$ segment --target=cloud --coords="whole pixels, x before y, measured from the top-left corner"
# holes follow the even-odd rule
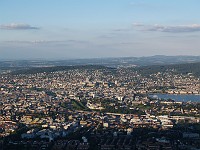
[[[133,23],[133,26],[137,27],[141,27],[146,26],[144,24],[140,23]]]
[[[37,30],[41,28],[33,26],[27,24],[19,23],[12,23],[10,24],[4,24],[0,25],[0,29],[9,30]]]
[[[169,26],[154,24],[156,25],[147,25],[135,23],[134,22],[133,26],[136,27],[140,28],[145,31],[155,31],[162,32],[177,33],[192,32],[199,32],[200,30],[200,24],[185,25]]]
[[[112,30],[115,32],[123,32],[130,31],[132,29],[130,28],[119,28],[117,29]]]
[[[8,44],[11,45],[11,44],[16,45],[78,45],[85,44],[89,43],[89,41],[73,40],[60,40],[62,41],[56,40],[34,40],[30,41],[16,40],[12,40],[8,41],[0,41],[0,43]]]

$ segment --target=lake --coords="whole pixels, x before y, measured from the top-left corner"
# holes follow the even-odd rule
[[[164,100],[171,99],[175,101],[184,102],[192,101],[190,102],[200,102],[200,95],[187,94],[183,95],[177,94],[163,94],[158,93],[154,94],[149,94],[149,97],[155,98],[157,97],[159,99],[166,99]]]

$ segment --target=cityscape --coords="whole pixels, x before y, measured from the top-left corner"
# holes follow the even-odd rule
[[[0,0],[0,150],[200,150],[200,28],[199,10],[200,0],[175,0],[171,1],[151,0],[56,0]]]
[[[155,94],[167,94],[196,95],[200,97],[200,79],[191,73],[183,74],[179,74],[175,69],[149,74],[141,74],[136,68],[112,68],[103,66],[89,65],[90,66],[58,67],[53,67],[57,71],[52,72],[52,67],[46,67],[46,72],[30,74],[32,70],[38,70],[34,68],[21,75],[21,71],[14,72],[14,74],[2,74],[0,79],[1,85],[0,91],[1,95],[1,113],[0,117],[1,123],[1,131],[0,135],[2,138],[1,143],[4,148],[9,149],[109,149],[184,149],[199,148],[200,144],[200,140],[199,136],[200,130],[200,105],[199,101],[191,102],[175,101],[172,99],[161,99]]]

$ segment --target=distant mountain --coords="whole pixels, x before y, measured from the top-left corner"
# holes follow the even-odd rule
[[[129,57],[109,58],[99,58],[85,59],[81,59],[61,60],[54,61],[48,60],[25,60],[5,61],[0,61],[0,68],[3,67],[11,67],[9,68],[21,67],[25,68],[30,67],[41,67],[60,66],[65,66],[84,65],[100,65],[112,67],[127,67],[140,66],[157,65],[178,64],[185,63],[200,62],[200,56],[173,56],[155,55],[157,56],[141,57]]]
[[[110,58],[102,58],[84,59],[62,60],[55,61],[47,60],[26,60],[4,61],[0,61],[0,73],[4,73],[13,72],[18,73],[21,71],[22,73],[26,73],[28,71],[35,73],[33,72],[44,72],[44,70],[50,70],[54,71],[56,65],[57,66],[61,66],[60,69],[66,69],[65,66],[68,68],[75,66],[81,66],[79,67],[88,66],[102,66],[114,68],[124,67],[126,68],[130,67],[131,68],[137,68],[141,66],[140,71],[147,74],[154,71],[161,69],[162,70],[167,68],[165,67],[172,67],[179,68],[181,72],[185,72],[183,71],[186,70],[186,72],[196,72],[194,73],[198,75],[198,67],[200,66],[194,67],[197,65],[195,65],[191,67],[196,69],[191,70],[191,68],[185,68],[186,66],[190,66],[195,63],[200,62],[200,56],[171,56],[155,55],[157,56],[141,57],[132,57]],[[183,66],[177,64],[184,64]],[[188,65],[184,65],[186,64],[190,64]]]

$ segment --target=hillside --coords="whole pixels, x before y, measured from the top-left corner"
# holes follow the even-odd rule
[[[144,66],[138,67],[126,68],[134,71],[138,71],[141,74],[147,76],[154,73],[161,72],[165,72],[168,70],[174,70],[178,73],[187,74],[187,73],[191,73],[197,77],[200,77],[200,62],[196,63],[187,63],[181,64],[163,65],[158,65]],[[10,72],[14,75],[21,74],[30,74],[41,73],[45,72],[48,73],[52,72],[69,70],[80,69],[106,69],[113,72],[114,73],[113,71],[117,70],[114,68],[98,65],[79,65],[75,66],[62,66],[44,67],[34,67],[26,69],[22,69]]]
[[[42,73],[46,72],[47,73],[59,71],[71,70],[78,69],[105,69],[108,67],[97,65],[79,65],[77,66],[61,66],[45,67],[35,67],[27,69],[18,70],[11,72],[12,75],[23,74],[31,74]]]
[[[158,72],[165,72],[165,71],[174,69],[177,73],[188,74],[186,73],[191,73],[196,76],[199,77],[200,77],[200,62],[196,63],[191,63],[181,64],[165,65],[158,65],[146,66],[135,68],[132,69],[137,70],[137,71],[144,75],[147,75]]]

